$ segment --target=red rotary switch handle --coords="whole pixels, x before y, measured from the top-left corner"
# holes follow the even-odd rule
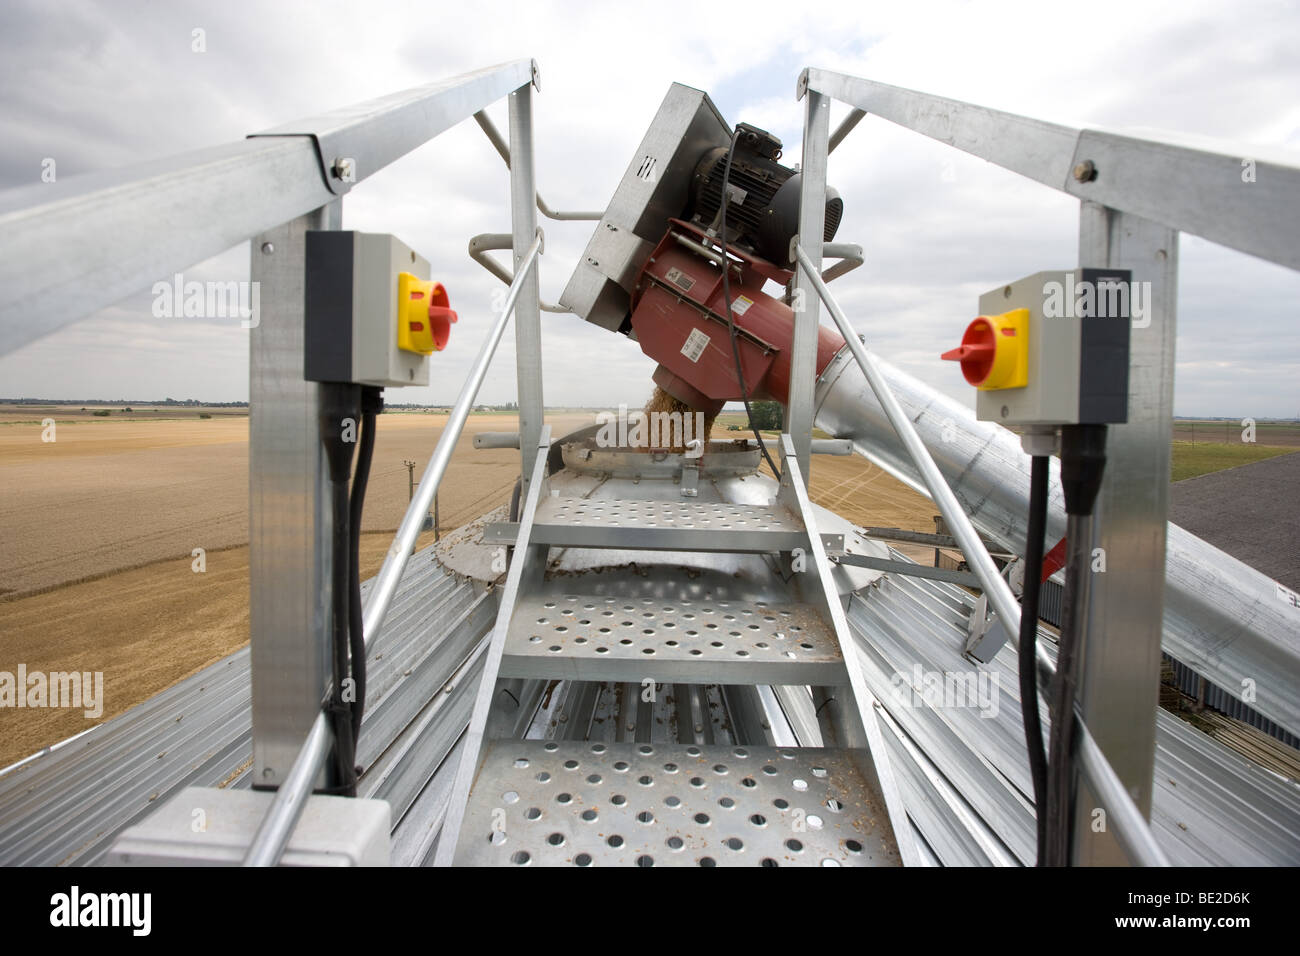
[[[978,386],[985,382],[992,370],[996,354],[996,343],[994,329],[986,319],[982,317],[976,319],[967,327],[960,346],[942,354],[941,359],[959,362],[964,376],[968,383],[974,386]]]

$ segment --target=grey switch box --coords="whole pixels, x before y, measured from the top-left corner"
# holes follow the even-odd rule
[[[311,231],[306,234],[304,373],[306,380],[380,386],[429,385],[429,361],[427,355],[398,349],[398,275],[404,271],[427,281],[430,277],[430,264],[393,236],[346,231]]]
[[[1131,274],[1128,270],[1082,269],[1040,272],[984,294],[979,299],[980,315],[992,316],[1023,308],[1029,311],[1027,386],[977,391],[977,418],[1006,425],[1120,424],[1127,420],[1131,300]]]

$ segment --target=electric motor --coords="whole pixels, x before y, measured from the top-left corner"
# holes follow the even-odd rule
[[[798,232],[801,174],[777,162],[781,155],[781,141],[771,134],[748,124],[740,123],[737,127],[737,139],[728,180],[729,198],[727,211],[728,243],[751,251],[777,265],[788,268],[794,264],[790,254],[790,241]],[[693,178],[690,207],[685,218],[707,230],[720,228],[722,188],[728,148],[718,147],[706,152],[697,165]],[[843,203],[837,192],[827,187],[823,241],[830,242],[836,233],[842,216]]]

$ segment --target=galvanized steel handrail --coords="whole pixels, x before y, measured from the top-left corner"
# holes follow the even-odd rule
[[[794,248],[797,262],[829,311],[890,422],[912,458],[933,500],[938,506],[952,534],[1008,634],[1018,642],[1020,607],[1006,580],[1000,574],[987,549],[872,357],[867,351],[802,246],[796,243]],[[1146,822],[1076,712],[1080,767],[1117,824],[1113,829],[1122,846],[1143,866],[1168,866],[1168,861]],[[1036,659],[1040,676],[1049,681],[1056,668],[1044,647],[1038,645]]]
[[[1300,220],[1300,156],[1272,148],[1161,133],[1136,134],[1052,123],[827,70],[808,68],[799,76],[797,97],[813,90],[856,108],[831,138],[837,146],[865,114],[875,115],[1075,197],[1139,216],[1293,269],[1300,269],[1300,243],[1295,242],[1295,223]]]
[[[939,507],[952,535],[978,579],[991,604],[1004,623],[1019,619],[1019,605],[1007,582],[1000,574],[982,540],[889,387],[870,353],[866,351],[854,330],[802,246],[796,243],[795,252],[798,263],[826,306],[899,437],[916,465],[931,496]]]
[[[542,240],[539,235],[524,254],[497,321],[482,345],[441,436],[397,533],[367,602],[363,627],[367,645],[378,633],[407,560],[414,546],[427,512],[444,474],[472,406],[528,274],[536,266]]]
[[[1186,231],[1225,246],[1300,271],[1300,247],[1294,242],[1294,223],[1300,219],[1300,156],[1275,149],[1161,133],[1129,133],[1056,124],[826,70],[808,69],[799,78],[797,97],[823,108],[832,97],[852,106],[852,113],[830,137],[809,120],[804,141],[823,157],[841,143],[864,116],[871,113],[1079,199],[1084,211],[1105,209],[1116,218],[1091,231],[1105,238],[1105,230],[1126,221],[1130,228],[1165,229],[1170,237]],[[1081,776],[1111,815],[1116,843],[1135,863],[1168,865],[1149,825],[1080,715],[1076,743]],[[987,576],[987,555],[982,547],[973,550],[962,539],[969,523],[945,485],[938,493],[931,479],[939,475],[928,455],[918,459],[916,434],[842,315],[821,286],[818,297],[825,300],[887,417],[925,479],[978,577]],[[1017,642],[1019,611],[1005,582],[998,578],[986,592],[1013,642]],[[818,288],[816,244],[810,243],[813,254],[801,266],[811,285]],[[1055,668],[1040,646],[1036,660],[1041,679],[1050,680]],[[1124,732],[1112,723],[1099,728],[1107,741]],[[1150,770],[1127,765],[1127,777],[1136,779]]]
[[[331,202],[396,159],[536,78],[533,61],[523,59],[475,71],[279,127],[246,139],[150,163],[9,190],[0,195],[0,356],[5,354],[229,248]]]
[[[367,653],[373,648],[432,501],[445,472],[524,283],[536,264],[541,245],[541,235],[535,238],[520,263],[500,315],[484,341],[420,481],[364,606],[363,632]],[[278,862],[313,789],[314,781],[322,768],[332,740],[324,710],[315,719],[303,745],[263,819],[242,863],[246,866],[273,866]]]

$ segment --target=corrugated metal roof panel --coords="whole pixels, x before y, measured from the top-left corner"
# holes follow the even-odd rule
[[[898,691],[926,673],[971,673],[976,667],[961,655],[972,597],[958,587],[894,574],[855,594],[848,605],[848,623],[863,647],[867,682],[887,710],[886,737],[912,825],[923,841],[925,860],[950,865],[1031,863],[1035,833],[1022,738],[1014,649],[1007,645],[983,671],[997,695],[973,706],[935,706]],[[250,755],[248,655],[244,648],[122,715],[0,775],[0,862],[8,864],[93,864],[120,831],[183,786],[248,786]],[[395,861],[417,863],[428,860],[447,801],[443,769],[456,766],[458,728],[427,722],[431,674],[432,640],[458,618],[483,625],[485,600],[472,584],[447,573],[426,549],[414,559],[396,595],[387,630],[374,650],[370,714],[387,739],[371,736],[374,789],[402,805],[394,831]],[[1246,761],[1170,714],[1158,712],[1154,827],[1162,844],[1176,864],[1300,864],[1300,787]],[[418,749],[437,768],[411,773],[393,755]]]
[[[1152,820],[1158,839],[1174,865],[1300,865],[1300,785],[1262,769],[1163,709],[1157,720],[1156,786]]]
[[[998,707],[932,706],[913,695],[905,702],[896,691],[900,682],[914,683],[918,665],[924,673],[969,673],[977,667],[960,654],[966,633],[963,615],[953,607],[974,605],[971,596],[955,586],[893,574],[853,595],[848,610],[849,624],[865,651],[867,681],[896,725],[952,787],[943,800],[934,797],[943,790],[919,778],[928,765],[913,758],[896,760],[911,819],[937,858],[945,864],[985,863],[990,855],[952,830],[968,806],[979,818],[964,825],[973,839],[986,827],[1025,864],[1034,860],[1034,824],[1020,710],[1015,651],[1008,643],[983,670],[996,680]],[[1186,865],[1294,865],[1300,862],[1300,786],[1256,766],[1167,712],[1158,711],[1153,823],[1159,840],[1173,861]]]

